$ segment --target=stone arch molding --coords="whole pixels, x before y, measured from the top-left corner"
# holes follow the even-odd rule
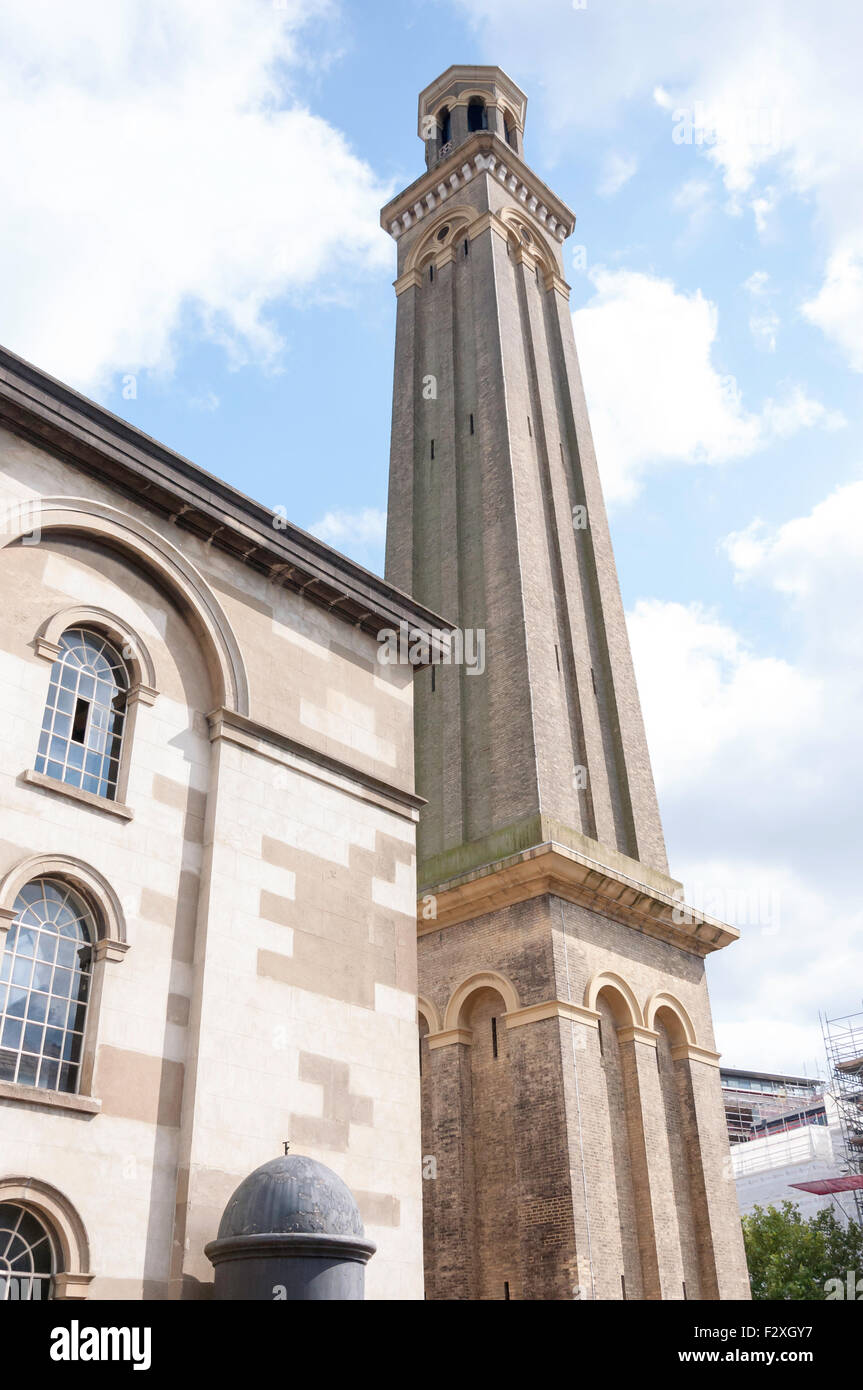
[[[596,1013],[599,994],[605,989],[613,991],[621,999],[629,1015],[626,1026],[644,1027],[644,1017],[635,993],[625,979],[615,973],[605,971],[595,974],[587,985],[584,998],[584,1007]]]
[[[407,274],[417,269],[430,258],[437,262],[439,255],[448,249],[457,238],[480,215],[476,209],[466,204],[458,205],[447,204],[435,220],[425,235],[410,252],[406,261],[403,274]],[[438,241],[438,234],[443,227],[449,227],[449,233],[442,241]]]
[[[70,497],[49,497],[36,500],[31,508],[12,507],[0,521],[0,549],[25,536],[53,531],[85,535],[134,558],[169,590],[191,618],[201,637],[215,687],[216,703],[242,715],[249,715],[249,687],[242,655],[228,618],[206,580],[177,547],[156,531],[123,511],[91,499]]]
[[[657,1017],[661,1012],[671,1013],[676,1021],[671,1031],[671,1040],[674,1045],[683,1044],[693,1048],[699,1046],[691,1017],[685,1007],[677,997],[665,990],[654,991],[642,1009],[633,989],[623,977],[613,972],[603,971],[593,975],[586,988],[584,998],[584,1007],[596,1013],[599,995],[606,989],[614,992],[622,1003],[628,1017],[617,1025],[624,1028],[631,1027],[642,1029],[649,1033],[655,1033]]]
[[[657,1015],[662,1011],[669,1012],[677,1018],[677,1026],[672,1037],[672,1043],[677,1044],[685,1043],[691,1046],[697,1046],[695,1031],[690,1016],[681,1002],[673,995],[664,991],[657,991],[650,998],[645,1007],[645,1022],[648,1029],[655,1030]]]
[[[64,632],[73,627],[97,628],[105,632],[119,649],[132,674],[132,686],[146,690],[154,699],[156,692],[156,674],[154,662],[142,638],[125,620],[108,610],[84,605],[74,605],[58,611],[43,623],[34,639],[37,653],[53,661],[59,654],[59,642]]]
[[[538,264],[545,275],[555,274],[557,270],[556,261],[549,245],[544,236],[537,228],[536,224],[524,216],[520,216],[517,210],[505,207],[498,214],[507,231],[514,239],[518,246],[521,255],[534,264]],[[528,238],[526,242],[522,233],[526,233]]]
[[[425,997],[418,995],[417,1007],[419,1012],[426,1020],[430,1034],[442,1031],[443,1026],[439,1010],[433,1002]]]
[[[58,1189],[39,1179],[12,1175],[0,1178],[0,1202],[16,1203],[30,1210],[44,1222],[53,1240],[57,1270],[55,1277],[55,1297],[62,1299],[85,1299],[91,1281],[89,1244],[84,1224],[73,1205]]]
[[[486,971],[473,974],[462,982],[452,994],[446,1008],[443,1029],[450,1030],[463,1028],[462,1015],[469,998],[480,989],[489,988],[499,993],[504,1000],[506,1013],[515,1012],[521,1007],[516,989],[509,979],[496,971]]]
[[[18,862],[0,881],[0,940],[3,930],[14,917],[14,904],[21,889],[36,877],[57,877],[82,894],[92,907],[99,937],[95,945],[95,954],[110,960],[121,960],[129,946],[123,908],[119,898],[110,884],[96,869],[76,857],[60,854],[37,854]]]

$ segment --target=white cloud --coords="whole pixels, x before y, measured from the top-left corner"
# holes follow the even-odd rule
[[[695,237],[703,230],[715,205],[711,184],[704,179],[690,179],[678,188],[673,197],[672,204],[674,210],[685,214],[687,218],[687,232],[690,237]]]
[[[860,621],[860,595],[863,590],[863,480],[838,487],[805,517],[794,519],[772,530],[759,521],[725,539],[725,546],[739,583],[761,582],[789,600],[795,626],[808,649],[817,648],[819,662],[824,661],[830,666],[853,665],[863,657],[863,628]],[[848,675],[859,680],[856,669]]]
[[[767,302],[774,292],[771,285],[768,272],[761,269],[752,273],[742,285],[755,303],[749,317],[749,327],[753,338],[758,345],[771,352],[775,351],[777,334],[781,324],[780,317],[774,308]]]
[[[763,193],[752,198],[750,204],[755,220],[756,228],[760,236],[764,237],[767,233],[770,225],[769,221],[770,215],[775,211],[777,204],[777,196],[775,188],[767,187]]]
[[[802,428],[840,423],[799,387],[790,387],[781,401],[768,400],[758,414],[746,409],[735,378],[721,374],[713,358],[718,319],[716,307],[698,291],[691,295],[679,292],[670,281],[632,271],[599,269],[590,275],[596,292],[592,300],[573,315],[604,490],[610,501],[628,500],[637,493],[646,470],[668,464],[718,463],[750,455],[776,437],[786,437]]]
[[[382,546],[385,540],[387,516],[385,511],[369,507],[354,512],[339,510],[327,512],[321,519],[308,528],[311,533],[341,550],[352,553]]]
[[[781,322],[779,316],[774,309],[767,307],[752,311],[749,317],[749,329],[756,342],[770,352],[774,352],[776,348],[776,338]]]
[[[815,297],[803,305],[803,314],[838,345],[855,371],[863,372],[863,334],[860,329],[863,322],[863,246],[856,248],[850,244],[831,255],[823,287]]]
[[[611,152],[605,159],[603,171],[597,190],[598,194],[603,197],[610,197],[617,193],[634,175],[638,166],[638,160],[633,155],[623,155],[617,152]]]
[[[752,273],[744,283],[744,288],[755,298],[761,298],[769,292],[769,272],[762,270],[757,270]]]
[[[843,1013],[859,1008],[863,923],[859,899],[859,789],[863,779],[863,747],[859,735],[859,712],[863,698],[863,642],[858,600],[863,584],[863,480],[837,489],[805,515],[771,528],[757,522],[724,542],[738,582],[761,589],[761,602],[778,602],[789,648],[787,657],[762,652],[720,617],[697,606],[641,600],[627,618],[674,873],[684,879],[688,898],[741,927],[742,940],[709,961],[720,1048],[729,1064],[797,1069],[822,1055],[817,1009]]]
[[[827,410],[822,403],[809,397],[800,386],[794,386],[782,401],[767,400],[762,409],[762,419],[766,435],[781,439],[789,437],[801,429],[820,425],[829,430],[841,429],[847,422],[841,412]]]
[[[189,403],[193,409],[206,413],[211,413],[217,410],[220,405],[220,399],[218,395],[210,389],[198,395],[194,396],[190,398]]]
[[[543,115],[558,137],[567,127],[602,132],[619,125],[624,107],[642,122],[651,106],[667,128],[669,143],[687,112],[693,139],[677,143],[682,170],[711,163],[723,177],[732,214],[747,204],[761,232],[768,233],[779,200],[796,195],[811,204],[826,251],[825,287],[808,305],[809,315],[859,370],[863,370],[859,332],[863,238],[863,95],[859,59],[863,33],[863,12],[857,0],[833,0],[829,6],[812,5],[811,0],[758,0],[758,4],[718,5],[712,0],[617,0],[613,7],[598,5],[574,14],[562,0],[460,0],[466,17],[480,32],[485,56],[513,71],[526,88],[537,82],[549,95]]]
[[[820,683],[779,658],[755,654],[734,630],[700,606],[641,599],[629,615],[629,628],[656,775],[665,790],[684,790],[713,770],[720,756],[724,765],[723,781],[738,783],[742,772],[751,773],[752,744],[756,745],[759,766],[770,766],[803,720],[815,720],[821,711]]]
[[[5,208],[0,239],[6,345],[50,371],[90,390],[103,388],[109,373],[170,368],[181,318],[193,314],[203,335],[222,345],[235,361],[274,362],[282,344],[268,312],[274,301],[344,267],[386,266],[391,250],[377,224],[378,209],[389,191],[351,150],[343,135],[297,102],[289,81],[301,62],[304,27],[327,12],[326,0],[291,0],[279,8],[262,0],[152,0],[145,8],[131,0],[81,0],[72,6],[7,0],[0,13],[0,122],[6,134],[0,170],[0,198]]]

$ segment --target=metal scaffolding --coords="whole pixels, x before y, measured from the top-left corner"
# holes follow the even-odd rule
[[[844,1156],[838,1155],[842,1172],[850,1176],[863,1174],[863,1012],[831,1019],[819,1013],[831,1077],[831,1093],[836,1104],[844,1143]],[[857,1189],[853,1194],[856,1207],[856,1221],[863,1223],[863,1190]]]

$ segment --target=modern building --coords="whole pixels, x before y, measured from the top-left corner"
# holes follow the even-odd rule
[[[392,583],[452,618],[485,656],[484,672],[455,664],[419,673],[416,692],[417,788],[427,801],[419,826],[419,963],[422,1066],[426,1296],[435,1299],[704,1299],[749,1297],[705,976],[704,957],[736,939],[737,931],[686,907],[668,865],[577,358],[562,252],[575,216],[524,160],[525,95],[500,68],[453,66],[420,93],[418,116],[427,170],[384,208],[381,220],[398,245],[396,350],[386,574]]]
[[[855,1213],[855,1193],[826,1191],[842,1172],[843,1138],[841,1121],[836,1102],[825,1080],[724,1068],[720,1072],[731,1151],[731,1160],[741,1214],[750,1214],[756,1205],[780,1207],[783,1201],[792,1201],[807,1219],[823,1207],[832,1207],[842,1222]]]
[[[817,1079],[734,1069],[722,1067],[720,1077],[729,1141],[732,1146],[768,1136],[778,1132],[786,1133],[805,1126],[826,1126],[825,1082]]]
[[[780,1207],[784,1201],[792,1201],[807,1219],[824,1207],[832,1207],[841,1222],[854,1215],[854,1194],[838,1191],[834,1194],[826,1190],[837,1176],[841,1151],[841,1135],[838,1123],[806,1125],[785,1131],[780,1130],[734,1147],[732,1151],[732,1162],[741,1214],[750,1214],[756,1205]]]

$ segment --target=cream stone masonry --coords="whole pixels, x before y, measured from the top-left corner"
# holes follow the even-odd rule
[[[435,1157],[436,1179],[424,1184],[426,1296],[433,1299],[704,1299],[748,1296],[748,1282],[719,1088],[703,958],[737,939],[737,929],[686,907],[681,884],[670,876],[578,363],[561,251],[576,219],[524,161],[525,96],[499,67],[450,66],[419,95],[419,133],[425,144],[426,172],[382,209],[381,224],[397,242],[397,318],[387,548],[387,577],[486,637],[483,674],[451,666],[417,678],[416,788],[425,798],[418,836],[418,910],[423,1152]]]
[[[0,850],[0,953],[22,885],[40,875],[68,884],[88,902],[98,929],[80,1085],[77,1094],[0,1081],[0,1197],[34,1210],[53,1236],[56,1298],[207,1298],[213,1269],[203,1253],[233,1188],[286,1141],[336,1170],[354,1192],[377,1252],[367,1271],[369,1298],[422,1298],[420,1133],[416,1016],[415,831],[421,799],[413,790],[412,668],[379,663],[377,631],[404,624],[440,652],[445,620],[32,367],[0,351]],[[50,676],[63,633],[74,626],[104,634],[124,657],[130,684],[118,798],[97,795],[36,771],[34,764]]]

